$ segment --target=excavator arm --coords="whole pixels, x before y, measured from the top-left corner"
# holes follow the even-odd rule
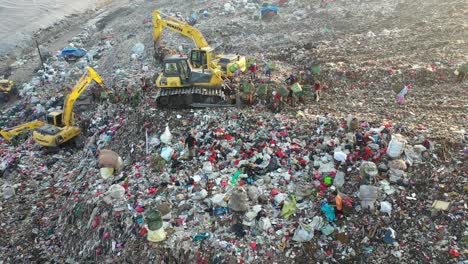
[[[63,109],[63,124],[66,126],[72,126],[71,122],[74,104],[77,99],[93,80],[103,89],[110,91],[105,85],[100,75],[91,67],[87,67],[87,74],[83,75],[77,83],[70,94],[66,97]]]
[[[162,35],[163,27],[171,30],[181,34],[192,39],[196,43],[197,48],[201,49],[210,47],[208,43],[201,32],[197,29],[182,21],[176,19],[172,17],[166,15],[162,13],[158,10],[153,11],[153,38],[155,43],[159,43]]]
[[[8,141],[11,142],[11,138],[20,134],[25,130],[32,130],[39,127],[43,126],[45,123],[41,121],[35,120],[37,121],[34,121],[19,125],[9,129],[4,130],[0,130],[0,135]]]

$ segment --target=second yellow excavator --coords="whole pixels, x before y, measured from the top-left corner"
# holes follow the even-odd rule
[[[5,130],[0,130],[0,135],[4,137],[7,141],[11,141],[12,137],[16,136],[26,130],[33,130],[33,139],[40,145],[48,147],[56,147],[76,137],[81,133],[81,129],[74,125],[74,119],[73,108],[75,102],[81,94],[88,86],[92,81],[96,82],[102,89],[109,91],[99,74],[93,69],[93,68],[87,67],[87,74],[84,74],[77,83],[70,94],[66,97],[62,111],[53,111],[48,113],[46,117],[46,122],[40,121],[38,120],[30,122]]]

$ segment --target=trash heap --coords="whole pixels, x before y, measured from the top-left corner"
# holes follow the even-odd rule
[[[444,14],[450,2],[435,6],[426,1],[372,3],[363,1],[331,1],[331,5],[321,6],[321,1],[278,1],[279,11],[268,23],[254,20],[262,8],[253,1],[199,1],[199,10],[193,12],[190,1],[160,3],[163,12],[180,17],[195,12],[200,14],[196,25],[212,43],[223,43],[222,48],[254,58],[261,68],[266,61],[276,65],[272,79],[280,83],[292,72],[304,71],[311,83],[318,78],[327,87],[320,103],[286,108],[277,115],[258,105],[243,109],[165,111],[155,108],[152,93],[138,89],[142,78],[152,78],[161,68],[152,60],[151,18],[148,10],[155,9],[154,3],[140,1],[97,17],[67,46],[86,49],[87,54],[71,64],[59,56],[61,49],[46,61],[45,68],[21,88],[22,101],[2,109],[1,128],[40,118],[51,108],[60,109],[67,86],[72,86],[87,66],[94,66],[114,93],[114,98],[101,98],[76,111],[87,139],[84,149],[63,148],[54,154],[39,148],[26,133],[12,145],[0,141],[1,232],[0,245],[5,262],[62,262],[255,263],[292,261],[296,263],[325,262],[352,263],[409,262],[456,263],[466,255],[466,140],[463,86],[450,84],[457,64],[467,57],[457,50],[463,49],[462,31],[456,29],[462,17],[455,9]],[[406,80],[415,85],[407,104],[400,106],[394,103],[395,87],[402,87]],[[165,45],[188,52],[192,41],[174,34],[163,37]],[[190,131],[197,140],[197,156],[190,160],[184,140]],[[336,190],[343,199],[343,215],[337,215],[331,195]],[[417,21],[410,12],[417,9],[424,13],[425,21]],[[401,26],[390,18],[401,13]],[[445,17],[452,17],[456,24],[446,23]],[[18,58],[17,67],[29,62]],[[291,33],[291,28],[301,28],[300,32]],[[407,48],[409,42],[421,47]]]
[[[336,119],[329,116],[316,116],[306,112],[274,115],[258,113],[252,116],[252,110],[239,111],[223,110],[219,111],[188,111],[179,113],[159,112],[151,114],[156,126],[150,124],[145,127],[146,141],[128,147],[122,137],[129,137],[128,130],[140,131],[143,124],[126,122],[129,112],[121,111],[122,120],[101,130],[112,131],[102,143],[88,145],[90,151],[74,153],[64,150],[55,155],[38,158],[40,153],[30,142],[16,149],[16,154],[2,152],[2,160],[9,156],[13,161],[3,173],[2,181],[3,207],[18,205],[1,220],[11,229],[25,229],[19,225],[33,227],[27,230],[32,239],[29,247],[5,253],[9,260],[31,257],[67,262],[117,260],[123,257],[129,261],[187,261],[191,259],[214,262],[241,261],[252,263],[267,260],[287,261],[374,261],[378,259],[426,259],[431,262],[457,258],[463,251],[463,220],[465,213],[461,172],[443,160],[435,142],[414,131],[406,131],[396,124]],[[185,136],[190,131],[197,140],[197,157],[190,160],[184,147]],[[330,195],[336,189],[344,199],[344,217],[336,215]],[[22,214],[21,203],[30,199],[36,204]],[[36,200],[38,193],[43,193],[40,200]]]

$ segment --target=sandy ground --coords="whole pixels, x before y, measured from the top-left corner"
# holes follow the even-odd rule
[[[79,15],[89,10],[99,9],[106,5],[110,4],[113,0],[84,0],[80,1],[66,0],[2,0],[0,3],[0,16],[2,19],[2,23],[0,23],[0,56],[15,51],[14,48],[23,48],[29,45],[33,33],[42,28],[46,28],[53,25],[68,16],[74,14]]]

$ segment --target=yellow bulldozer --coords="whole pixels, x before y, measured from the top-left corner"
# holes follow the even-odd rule
[[[4,79],[0,80],[0,102],[4,101],[8,101],[9,98],[18,94],[18,92],[13,81]]]
[[[11,128],[3,130],[0,130],[0,135],[8,141],[11,141],[12,137],[16,136],[27,130],[33,130],[33,139],[40,145],[47,147],[56,147],[76,137],[81,133],[81,129],[75,125],[73,111],[74,103],[82,93],[89,85],[93,81],[97,83],[102,89],[109,91],[99,74],[92,68],[88,67],[86,72],[80,79],[75,86],[70,94],[65,99],[62,111],[53,111],[48,113],[46,117],[46,122],[38,120],[30,122]]]
[[[156,85],[158,89],[157,100],[158,105],[165,108],[176,108],[195,107],[218,106],[226,100],[226,96],[225,89],[227,84],[223,81],[227,78],[230,78],[237,72],[246,70],[246,57],[232,54],[225,54],[215,55],[214,49],[210,47],[203,35],[199,30],[184,22],[155,10],[153,13],[153,37],[155,49],[155,57],[160,59],[164,57],[163,62],[163,71],[156,80]],[[164,28],[166,28],[193,39],[197,48],[192,49],[189,57],[177,55],[166,56],[165,52],[161,45],[161,36]]]

